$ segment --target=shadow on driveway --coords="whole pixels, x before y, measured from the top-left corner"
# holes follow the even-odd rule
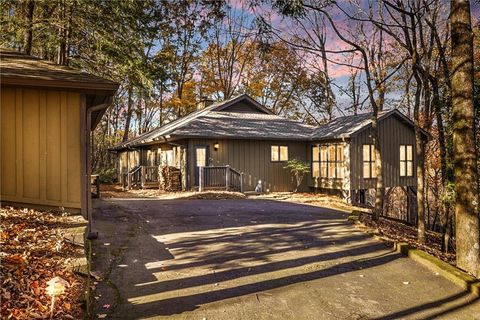
[[[343,212],[308,205],[266,200],[113,200],[96,202],[95,222],[101,236],[95,245],[96,257],[94,266],[103,271],[112,286],[99,285],[97,313],[109,313],[110,318],[127,319],[172,316],[214,319],[304,319],[373,318],[386,319],[427,316],[432,312],[447,316],[449,307],[471,304],[471,298],[453,284],[394,252],[384,244],[374,240],[351,226]],[[477,302],[472,310],[461,307],[451,310],[467,316],[480,309]],[[104,303],[115,304],[109,311],[101,309]]]

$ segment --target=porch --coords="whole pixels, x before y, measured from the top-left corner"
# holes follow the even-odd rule
[[[198,185],[194,187],[196,189],[200,191],[211,190],[221,190],[243,192],[243,174],[227,165],[225,166],[209,166],[197,167],[198,173]],[[166,166],[155,166],[139,165],[134,167],[128,172],[123,174],[121,178],[122,188],[125,190],[155,188],[161,188],[161,182],[170,177],[166,177],[162,171]],[[180,170],[178,170],[178,178],[181,182]]]

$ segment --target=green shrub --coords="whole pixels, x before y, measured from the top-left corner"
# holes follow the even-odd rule
[[[115,168],[103,168],[97,171],[99,172],[95,173],[99,175],[100,182],[103,183],[108,183],[108,184],[117,182],[118,178],[117,172]]]
[[[296,186],[294,192],[297,192],[298,188],[300,185],[306,173],[307,174],[310,170],[310,165],[307,163],[297,159],[293,159],[288,161],[286,166],[283,168],[289,170],[293,176],[295,180]]]

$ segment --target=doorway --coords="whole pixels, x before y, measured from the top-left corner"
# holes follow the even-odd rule
[[[199,186],[199,168],[200,166],[205,167],[203,166],[208,166],[208,158],[209,150],[208,146],[194,146],[194,186]]]

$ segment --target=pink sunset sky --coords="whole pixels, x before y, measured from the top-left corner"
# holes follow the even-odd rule
[[[293,23],[291,18],[284,18],[275,11],[268,2],[254,8],[249,7],[250,0],[231,0],[230,5],[237,10],[246,11],[253,19],[260,16],[270,21],[272,26],[282,38],[286,39],[294,35],[304,37],[306,33],[297,25]],[[328,64],[328,69],[329,76],[335,81],[334,92],[337,97],[337,103],[344,105],[350,105],[349,98],[342,94],[338,87],[346,88],[351,72],[351,67],[340,64],[352,60],[352,54],[332,53],[328,53],[327,56],[330,61]],[[342,33],[343,36],[349,39],[356,40],[356,36],[352,31],[355,27],[352,21],[343,13],[337,9],[332,7],[329,11],[333,18],[337,27]],[[326,49],[330,51],[336,51],[350,49],[350,46],[340,39],[335,33],[328,21],[326,21]],[[480,23],[480,4],[475,0],[471,2],[471,9],[472,21],[474,25]],[[360,12],[355,6],[351,5],[352,1],[345,0],[337,2],[343,9],[350,14]],[[309,53],[305,57],[306,64],[322,69],[319,62],[321,61],[319,57]],[[448,19],[449,9],[449,1],[445,1],[444,12],[440,13],[441,18],[445,20]],[[354,2],[358,3],[365,13],[368,9],[369,0],[357,0]],[[393,93],[390,97],[394,100],[401,101],[401,93]],[[361,62],[357,57],[352,64],[358,66]]]
[[[260,16],[268,18],[271,22],[273,27],[281,31],[283,37],[287,37],[293,33],[297,33],[299,31],[294,31],[296,27],[292,24],[291,19],[285,19],[278,14],[268,3],[252,9],[249,5],[250,0],[231,0],[229,5],[238,10],[246,11],[253,16],[251,17]],[[326,23],[327,39],[326,49],[331,51],[348,49],[351,47],[337,37],[328,22]],[[354,35],[350,32],[353,26],[344,14],[337,10],[332,9],[331,13],[339,30],[342,30],[347,38],[354,39]],[[343,65],[330,62],[328,65],[330,77],[337,78],[348,77],[350,74],[350,67]],[[480,22],[480,4],[475,0],[471,2],[472,23],[476,24]],[[341,54],[335,54],[331,53],[327,55],[330,60],[342,63],[346,62],[346,57]],[[348,12],[354,12],[355,8],[348,3],[352,2],[347,0],[338,2]],[[360,0],[361,7],[366,11],[368,2],[364,0]],[[315,56],[306,57],[308,63],[315,64]],[[448,17],[448,1],[446,1],[444,16]],[[358,61],[353,64],[358,65]]]

